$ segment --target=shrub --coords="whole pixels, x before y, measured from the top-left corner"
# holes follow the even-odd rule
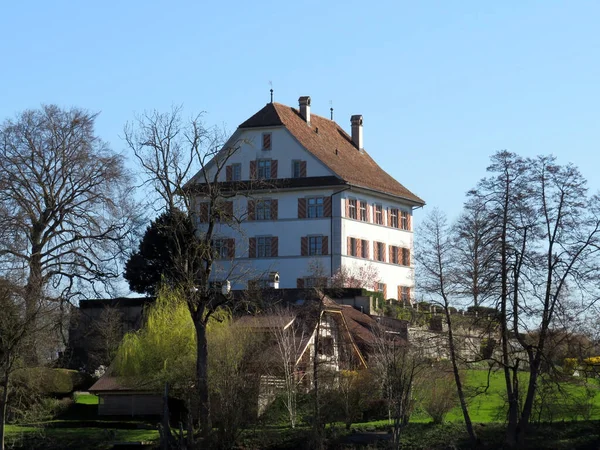
[[[422,383],[419,390],[420,404],[421,408],[430,416],[435,424],[441,424],[445,417],[457,404],[457,398],[456,389],[452,374],[443,370],[443,367],[437,367],[431,371],[431,375]]]

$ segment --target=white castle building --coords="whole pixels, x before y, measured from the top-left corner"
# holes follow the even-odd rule
[[[358,115],[351,116],[351,132],[350,136],[334,121],[311,113],[311,98],[300,96],[298,109],[271,102],[241,124],[225,145],[219,155],[191,180],[190,185],[213,179],[219,169],[218,180],[220,190],[236,194],[225,201],[224,210],[243,220],[236,226],[217,224],[214,245],[221,258],[213,275],[215,281],[230,279],[234,289],[244,289],[250,281],[265,280],[269,273],[279,272],[281,288],[309,287],[322,277],[327,279],[340,272],[348,274],[369,274],[366,289],[383,291],[385,298],[410,299],[414,283],[412,214],[414,209],[424,205],[424,201],[380,168],[363,147],[363,117]],[[207,226],[209,203],[200,195],[194,204],[200,229]]]

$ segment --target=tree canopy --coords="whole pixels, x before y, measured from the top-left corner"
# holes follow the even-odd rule
[[[180,253],[180,246],[190,243],[195,239],[194,228],[188,216],[177,209],[165,211],[147,227],[146,231],[139,244],[138,250],[131,255],[125,265],[124,278],[128,281],[130,289],[135,292],[154,295],[160,282],[175,286],[179,277],[177,270],[177,257]]]

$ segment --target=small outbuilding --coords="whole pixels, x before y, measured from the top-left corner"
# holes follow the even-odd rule
[[[122,380],[109,374],[105,374],[88,390],[99,397],[98,411],[98,415],[103,416],[161,416],[163,409],[163,396],[153,391],[145,391],[141,389],[128,387],[123,385]]]

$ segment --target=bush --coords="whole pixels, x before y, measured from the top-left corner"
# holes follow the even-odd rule
[[[421,408],[430,416],[435,424],[439,424],[443,422],[445,417],[457,404],[457,395],[453,377],[450,372],[445,372],[442,367],[434,367],[429,377],[421,383],[419,390],[420,404]]]

